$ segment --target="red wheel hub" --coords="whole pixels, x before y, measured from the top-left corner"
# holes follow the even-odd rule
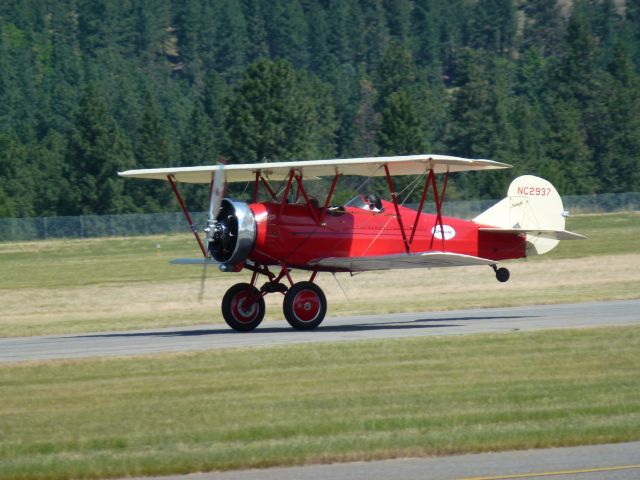
[[[247,323],[251,322],[257,318],[260,311],[259,304],[250,292],[245,291],[241,291],[234,296],[231,302],[231,311],[236,320],[243,323]]]
[[[294,297],[293,304],[293,312],[300,321],[307,322],[313,321],[318,315],[321,309],[321,303],[319,297],[313,290],[306,289],[301,291]]]

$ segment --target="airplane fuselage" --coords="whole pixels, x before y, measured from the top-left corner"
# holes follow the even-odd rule
[[[495,261],[525,257],[525,240],[522,236],[498,234],[479,231],[479,225],[470,221],[449,217],[442,217],[442,229],[435,215],[423,213],[419,216],[413,240],[411,234],[416,218],[416,210],[400,206],[399,210],[405,234],[404,238],[392,203],[386,201],[384,210],[378,212],[347,206],[321,216],[322,208],[317,209],[319,222],[310,215],[309,206],[305,204],[258,203],[250,204],[256,223],[256,236],[255,245],[248,258],[255,263],[271,265],[285,264],[295,268],[311,269],[310,262],[325,257],[359,257],[400,254],[406,253],[405,238],[411,253],[434,251],[455,253],[496,260]]]

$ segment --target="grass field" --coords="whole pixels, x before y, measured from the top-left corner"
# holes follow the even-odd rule
[[[222,322],[219,306],[224,292],[234,283],[248,280],[248,274],[222,274],[214,268],[209,269],[204,302],[198,302],[202,268],[167,264],[171,258],[197,256],[195,242],[190,235],[11,243],[0,243],[0,301],[3,307],[0,319],[0,336],[13,336],[96,331],[204,324]],[[328,316],[335,315],[434,310],[596,300],[638,298],[640,289],[640,212],[570,217],[567,228],[588,235],[588,241],[564,242],[550,254],[526,260],[507,263],[513,277],[506,285],[496,282],[491,269],[483,267],[445,269],[374,272],[354,276],[321,274],[317,281],[325,291],[329,302]],[[281,296],[271,294],[267,299],[267,319],[282,319]],[[298,272],[293,278],[306,280],[307,274]],[[378,301],[381,288],[385,293],[385,304]]]
[[[93,478],[383,458],[640,440],[640,327],[623,327],[460,337],[427,338],[250,349],[105,360],[59,361],[0,366],[0,478]]]

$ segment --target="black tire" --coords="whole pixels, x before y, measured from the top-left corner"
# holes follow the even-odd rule
[[[305,281],[296,283],[290,287],[285,295],[283,303],[283,310],[285,318],[292,327],[297,330],[312,330],[319,326],[322,322],[325,316],[327,308],[327,303],[326,298],[322,290],[316,285],[310,282]]]
[[[238,283],[230,288],[225,294],[222,301],[222,314],[227,324],[236,331],[247,332],[254,330],[263,320],[265,313],[265,304],[264,299],[260,292],[253,286],[247,283]]]
[[[510,277],[510,273],[509,270],[503,267],[496,270],[496,279],[500,282],[504,282],[508,281]]]

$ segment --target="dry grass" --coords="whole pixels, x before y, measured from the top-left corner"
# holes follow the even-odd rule
[[[508,283],[502,284],[496,281],[490,267],[469,267],[445,269],[372,272],[354,276],[322,274],[317,278],[329,301],[329,315],[340,315],[480,307],[637,298],[640,289],[640,254],[630,254],[570,259],[520,261],[509,264],[512,276]],[[0,302],[2,306],[2,336],[26,335],[201,324],[222,322],[219,306],[224,293],[233,283],[248,280],[247,275],[224,275],[216,273],[207,278],[204,302],[197,301],[201,281],[197,278],[162,281],[96,284],[83,286],[6,289],[0,290]],[[267,295],[267,319],[282,319],[281,294]],[[294,280],[306,279],[306,275],[299,273]]]
[[[188,234],[144,237],[0,243],[0,336],[33,335],[204,324],[221,322],[220,303],[224,292],[235,283],[249,280],[249,273],[222,274],[214,268],[209,269],[204,302],[198,302],[202,269],[198,267],[167,265],[169,259],[194,256],[193,239]],[[588,235],[589,241],[563,242],[550,254],[524,261],[505,263],[512,273],[512,279],[504,285],[497,282],[490,268],[480,267],[374,272],[356,275],[339,274],[336,281],[330,274],[319,274],[318,283],[325,290],[329,304],[328,316],[355,314],[434,310],[614,299],[638,298],[640,289],[640,212],[628,212],[608,215],[570,217],[567,228]],[[282,319],[282,298],[279,294],[267,295],[267,319]],[[308,272],[295,272],[294,280],[308,280]]]

